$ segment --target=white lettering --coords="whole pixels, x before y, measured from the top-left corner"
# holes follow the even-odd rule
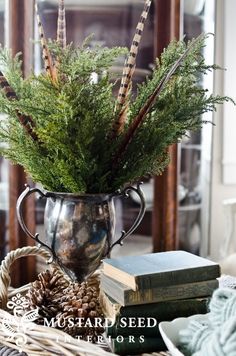
[[[74,320],[74,319],[70,317],[67,319],[68,325],[68,327],[71,328],[75,325]]]
[[[106,340],[110,343],[111,343],[112,338],[110,334],[109,336],[106,336]]]
[[[80,317],[76,318],[76,321],[77,325],[79,328],[83,326],[84,320],[84,318],[78,318]]]
[[[129,317],[129,327],[136,327],[136,318],[135,317],[131,317],[130,319]]]
[[[140,335],[139,337],[139,341],[140,343],[144,343],[145,340],[144,335]]]
[[[118,343],[122,343],[124,341],[124,337],[122,335],[118,335],[116,339],[116,340]]]
[[[147,319],[147,327],[155,327],[157,324],[157,320],[154,318],[150,317],[148,318]],[[153,320],[153,324],[151,323]]]
[[[140,317],[139,319],[138,317],[138,327],[145,327],[145,318],[144,317]]]
[[[104,322],[103,326],[107,328],[107,327],[114,326],[114,325],[116,322],[116,318],[105,318],[105,322]]]
[[[102,335],[98,335],[97,338],[97,343],[99,344],[103,344],[104,342],[103,336]]]
[[[127,325],[126,318],[124,317],[123,316],[120,320],[120,327],[125,328]]]
[[[129,335],[129,343],[135,343],[134,336],[133,335]]]
[[[92,337],[93,336],[89,335],[87,337],[87,342],[92,342]]]
[[[51,320],[50,321],[45,318],[44,319],[44,326],[46,326],[50,327],[55,328],[55,318],[51,318]]]
[[[102,318],[95,318],[94,323],[94,327],[101,327],[102,328],[104,326]]]
[[[65,336],[64,339],[65,344],[66,343],[70,343],[72,340],[73,339],[69,336]]]
[[[93,327],[93,325],[89,317],[84,324],[84,327]]]
[[[64,328],[66,324],[65,322],[66,321],[61,318],[58,318],[57,321],[57,326],[60,328]]]

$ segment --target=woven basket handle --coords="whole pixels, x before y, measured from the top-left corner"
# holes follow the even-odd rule
[[[0,266],[0,308],[5,309],[7,304],[8,298],[8,289],[10,285],[11,281],[10,274],[10,268],[14,261],[21,257],[30,256],[34,255],[43,257],[44,259],[49,260],[51,256],[51,254],[47,251],[43,249],[36,246],[26,246],[28,247],[19,248],[13,251],[9,252],[5,258],[2,262]],[[55,267],[54,263],[52,267]]]

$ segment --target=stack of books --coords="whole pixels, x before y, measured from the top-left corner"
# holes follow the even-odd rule
[[[129,355],[164,350],[165,346],[159,332],[158,326],[161,321],[169,321],[179,317],[186,317],[196,314],[203,314],[207,312],[208,303],[213,292],[218,286],[218,278],[220,274],[220,268],[218,264],[203,258],[184,251],[168,251],[170,252],[155,253],[138,256],[128,256],[115,259],[104,259],[103,264],[103,270],[101,278],[101,285],[100,299],[106,319],[110,320],[111,325],[106,328],[105,338],[110,345],[113,352],[122,355]]]

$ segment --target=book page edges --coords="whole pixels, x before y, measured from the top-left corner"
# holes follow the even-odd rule
[[[124,284],[131,288],[132,290],[137,291],[138,287],[136,281],[136,277],[131,275],[130,274],[119,269],[110,264],[105,264],[107,263],[103,262],[103,273],[107,276],[114,279],[119,282]]]
[[[113,304],[109,299],[107,295],[106,295],[104,291],[100,291],[99,298],[99,302],[101,306],[103,312],[105,316],[106,317],[111,319],[113,323],[114,321],[115,323],[116,317],[120,314],[120,310],[122,306],[118,303]]]

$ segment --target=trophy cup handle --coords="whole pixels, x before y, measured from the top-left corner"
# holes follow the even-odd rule
[[[48,198],[47,197],[40,189],[36,188],[31,188],[27,185],[26,184],[26,189],[22,192],[17,201],[16,207],[17,217],[19,223],[22,229],[26,234],[27,235],[38,243],[40,247],[42,246],[46,248],[51,253],[51,257],[48,263],[50,263],[54,260],[56,259],[55,253],[52,249],[39,239],[39,234],[37,233],[34,235],[29,231],[24,221],[23,216],[23,204],[26,198],[30,196],[33,193],[38,193],[42,199],[42,197]]]
[[[126,198],[130,197],[130,192],[134,192],[139,196],[140,200],[141,203],[139,212],[133,224],[130,229],[126,232],[124,230],[121,232],[121,236],[111,245],[109,250],[108,253],[109,254],[115,245],[120,244],[118,245],[123,245],[123,240],[127,237],[132,234],[141,222],[145,213],[146,206],[145,197],[143,192],[141,188],[142,182],[141,182],[137,184],[137,188],[130,186],[126,187],[122,192],[120,192],[118,196],[122,196],[123,194]]]

